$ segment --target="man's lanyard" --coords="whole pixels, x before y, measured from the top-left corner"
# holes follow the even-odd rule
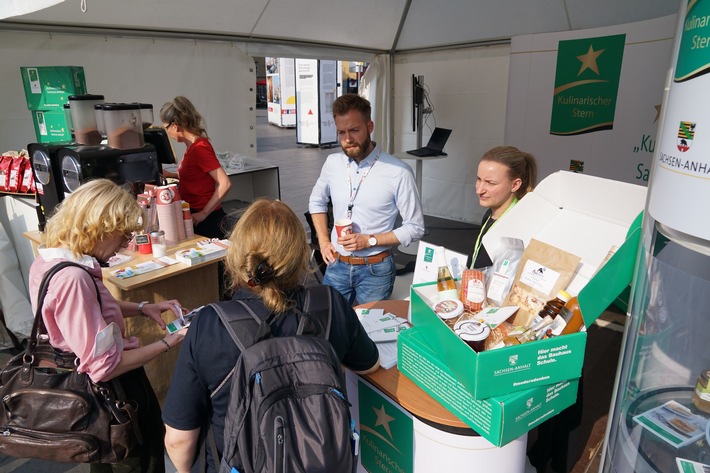
[[[474,267],[481,245],[482,241],[482,237],[489,222],[492,216],[492,213],[486,220],[481,229],[476,240],[473,253],[471,262],[470,269],[474,269]],[[514,198],[506,209],[503,213],[498,219],[494,220],[492,224],[488,230],[494,226],[511,208],[517,204],[519,198],[515,197]]]
[[[378,149],[378,152],[372,163],[361,175],[358,183],[357,188],[353,189],[352,185],[352,181],[350,173],[350,164],[352,160],[348,159],[346,166],[346,172],[348,183],[348,188],[350,192],[350,196],[347,209],[347,218],[350,219],[352,218],[352,210],[354,203],[356,197],[363,182],[379,158],[380,157],[381,149]]]

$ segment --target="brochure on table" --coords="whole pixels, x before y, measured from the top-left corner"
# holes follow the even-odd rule
[[[380,366],[385,369],[389,369],[397,364],[397,340],[400,333],[412,327],[407,320],[389,313],[385,313],[383,309],[375,308],[357,308],[355,311],[363,327],[369,336],[376,344],[379,353],[380,361]]]
[[[171,265],[179,263],[174,259],[166,256],[164,257],[156,258],[134,265],[127,266],[111,271],[111,274],[120,279],[125,279],[142,274],[164,268]]]

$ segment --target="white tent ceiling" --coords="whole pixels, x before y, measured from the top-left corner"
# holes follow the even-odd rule
[[[67,27],[88,27],[97,33],[122,31],[126,34],[141,34],[147,32],[199,36],[210,35],[255,43],[319,45],[370,52],[402,52],[506,40],[516,35],[573,30],[620,24],[665,16],[678,12],[678,2],[666,0],[419,0],[85,0],[65,0],[57,4],[32,13],[13,17],[0,22],[0,28],[27,29]],[[1,0],[11,3],[17,0]]]

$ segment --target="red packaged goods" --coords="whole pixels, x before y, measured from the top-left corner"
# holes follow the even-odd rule
[[[464,306],[464,310],[470,312],[478,312],[483,308],[483,304],[486,298],[485,289],[485,282],[484,275],[481,271],[475,270],[467,269],[462,272],[461,293],[461,300]]]
[[[0,191],[5,192],[9,192],[9,188],[10,168],[12,160],[11,156],[2,155],[0,158]]]
[[[8,188],[9,192],[19,193],[21,188],[22,181],[24,168],[24,160],[22,156],[19,155],[11,158],[10,170]]]
[[[30,161],[28,157],[23,153],[21,156],[23,162],[22,165],[22,175],[20,183],[20,193],[34,193],[35,191],[34,178]]]

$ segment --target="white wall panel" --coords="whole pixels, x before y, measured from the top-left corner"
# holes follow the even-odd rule
[[[217,151],[231,151],[246,155],[255,155],[255,76],[253,60],[232,43],[189,40],[37,33],[25,33],[0,31],[0,103],[0,150],[21,149],[35,140],[31,116],[26,106],[20,72],[20,66],[72,65],[84,67],[88,92],[104,95],[109,102],[142,102],[154,104],[155,123],[159,124],[159,109],[167,101],[178,95],[185,95],[193,102],[206,121],[207,130]],[[176,153],[182,155],[185,146],[175,144]]]

